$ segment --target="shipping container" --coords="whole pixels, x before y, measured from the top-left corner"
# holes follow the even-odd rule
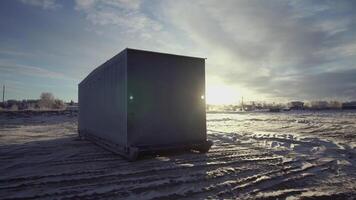
[[[203,153],[208,151],[212,144],[207,138],[206,129],[205,92],[205,59],[201,58],[146,51],[127,48],[91,72],[79,85],[79,114],[78,131],[81,138],[88,139],[105,148],[124,156],[130,160],[135,160],[140,153],[177,149],[187,149],[196,150]]]

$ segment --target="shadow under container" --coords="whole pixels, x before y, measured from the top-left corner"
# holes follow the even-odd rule
[[[105,148],[121,155],[131,160],[135,160],[140,153],[179,149],[194,150],[204,153],[210,149],[212,142],[207,140],[206,127],[205,92],[205,59],[193,57],[168,54],[132,49],[125,49],[90,73],[79,85],[79,116],[78,131],[81,138],[88,139]]]

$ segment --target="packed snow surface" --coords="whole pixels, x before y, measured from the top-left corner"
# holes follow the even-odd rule
[[[75,113],[62,113],[0,114],[0,199],[158,199],[197,199],[214,198],[271,199],[356,199],[356,112],[346,111],[322,111],[318,112],[302,111],[296,112],[263,113],[207,114],[208,138],[215,142],[208,154],[188,153],[179,153],[145,157],[135,162],[129,162],[87,141],[79,140],[77,136],[77,117]]]

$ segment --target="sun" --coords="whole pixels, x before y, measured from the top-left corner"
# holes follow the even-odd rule
[[[219,105],[226,104],[233,104],[239,101],[240,97],[236,89],[230,86],[224,85],[214,85],[212,86],[207,86],[206,91],[206,102],[209,104]]]

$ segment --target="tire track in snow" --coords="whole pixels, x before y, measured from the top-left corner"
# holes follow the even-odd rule
[[[138,166],[137,168],[129,170],[127,174],[122,172],[118,173],[113,173],[105,174],[98,176],[86,176],[89,174],[83,174],[85,176],[76,178],[72,176],[66,179],[64,176],[60,176],[61,179],[57,179],[53,181],[39,182],[40,183],[30,182],[24,185],[24,183],[16,185],[6,185],[5,187],[1,187],[1,189],[18,189],[22,187],[24,188],[28,187],[32,188],[39,184],[39,186],[44,185],[48,186],[52,185],[55,187],[61,184],[74,184],[82,182],[96,182],[101,181],[106,178],[124,178],[128,176],[132,177],[139,176],[137,177],[148,175],[157,172],[161,173],[165,171],[176,171],[180,169],[192,170],[196,168],[200,169],[201,168],[206,168],[212,166],[218,166],[216,167],[230,165],[234,163],[240,163],[265,161],[269,161],[277,159],[280,159],[280,157],[265,157],[263,156],[249,157],[244,156],[240,159],[224,163],[217,162],[218,159],[214,159],[209,161],[215,161],[211,164],[202,161],[194,162],[188,162],[188,166],[184,165],[180,165],[179,163],[168,163],[165,165],[170,164],[168,167],[162,167],[162,163],[157,163],[157,166],[148,165]],[[227,159],[224,157],[220,159]],[[239,159],[239,156],[235,157]],[[82,175],[80,172],[79,175]]]
[[[208,154],[204,155],[187,153],[178,155],[165,155],[154,158],[140,160],[134,163],[130,163],[97,147],[89,142],[76,140],[73,132],[75,124],[65,124],[63,129],[61,122],[54,126],[35,125],[38,127],[25,127],[26,135],[23,140],[41,140],[44,136],[47,140],[52,137],[53,141],[40,141],[30,144],[26,143],[0,147],[0,151],[6,153],[0,161],[0,198],[17,199],[27,198],[32,199],[104,199],[108,198],[139,199],[147,199],[154,198],[158,199],[205,198],[209,197],[216,198],[222,197],[229,198],[245,197],[253,199],[264,198],[285,198],[291,196],[302,197],[312,189],[327,191],[334,187],[330,194],[325,192],[323,198],[334,197],[349,197],[353,195],[355,174],[345,172],[344,169],[354,169],[353,165],[348,165],[347,161],[352,163],[353,150],[345,148],[344,150],[330,148],[338,148],[316,140],[290,138],[276,133],[265,134],[241,133],[236,132],[210,131],[208,137],[216,142]],[[326,155],[321,149],[311,154],[298,152],[298,149],[279,149],[262,143],[266,141],[280,143],[294,143],[307,150],[319,145],[336,155],[346,155],[337,158],[343,160],[341,165],[332,157],[327,157],[331,162],[318,160]],[[9,127],[4,134],[10,134],[21,131],[21,127],[13,128]],[[276,118],[276,122],[271,129],[277,127],[278,122],[289,123],[289,121]],[[215,125],[211,128],[225,130],[223,126]],[[32,128],[33,135],[40,131],[40,135],[33,137],[29,137]],[[241,127],[244,131],[255,123]],[[2,132],[2,141],[7,138]],[[264,120],[255,120],[257,124]],[[319,197],[316,193],[310,197]],[[294,118],[291,123],[296,123]],[[336,125],[337,129],[343,128]]]

